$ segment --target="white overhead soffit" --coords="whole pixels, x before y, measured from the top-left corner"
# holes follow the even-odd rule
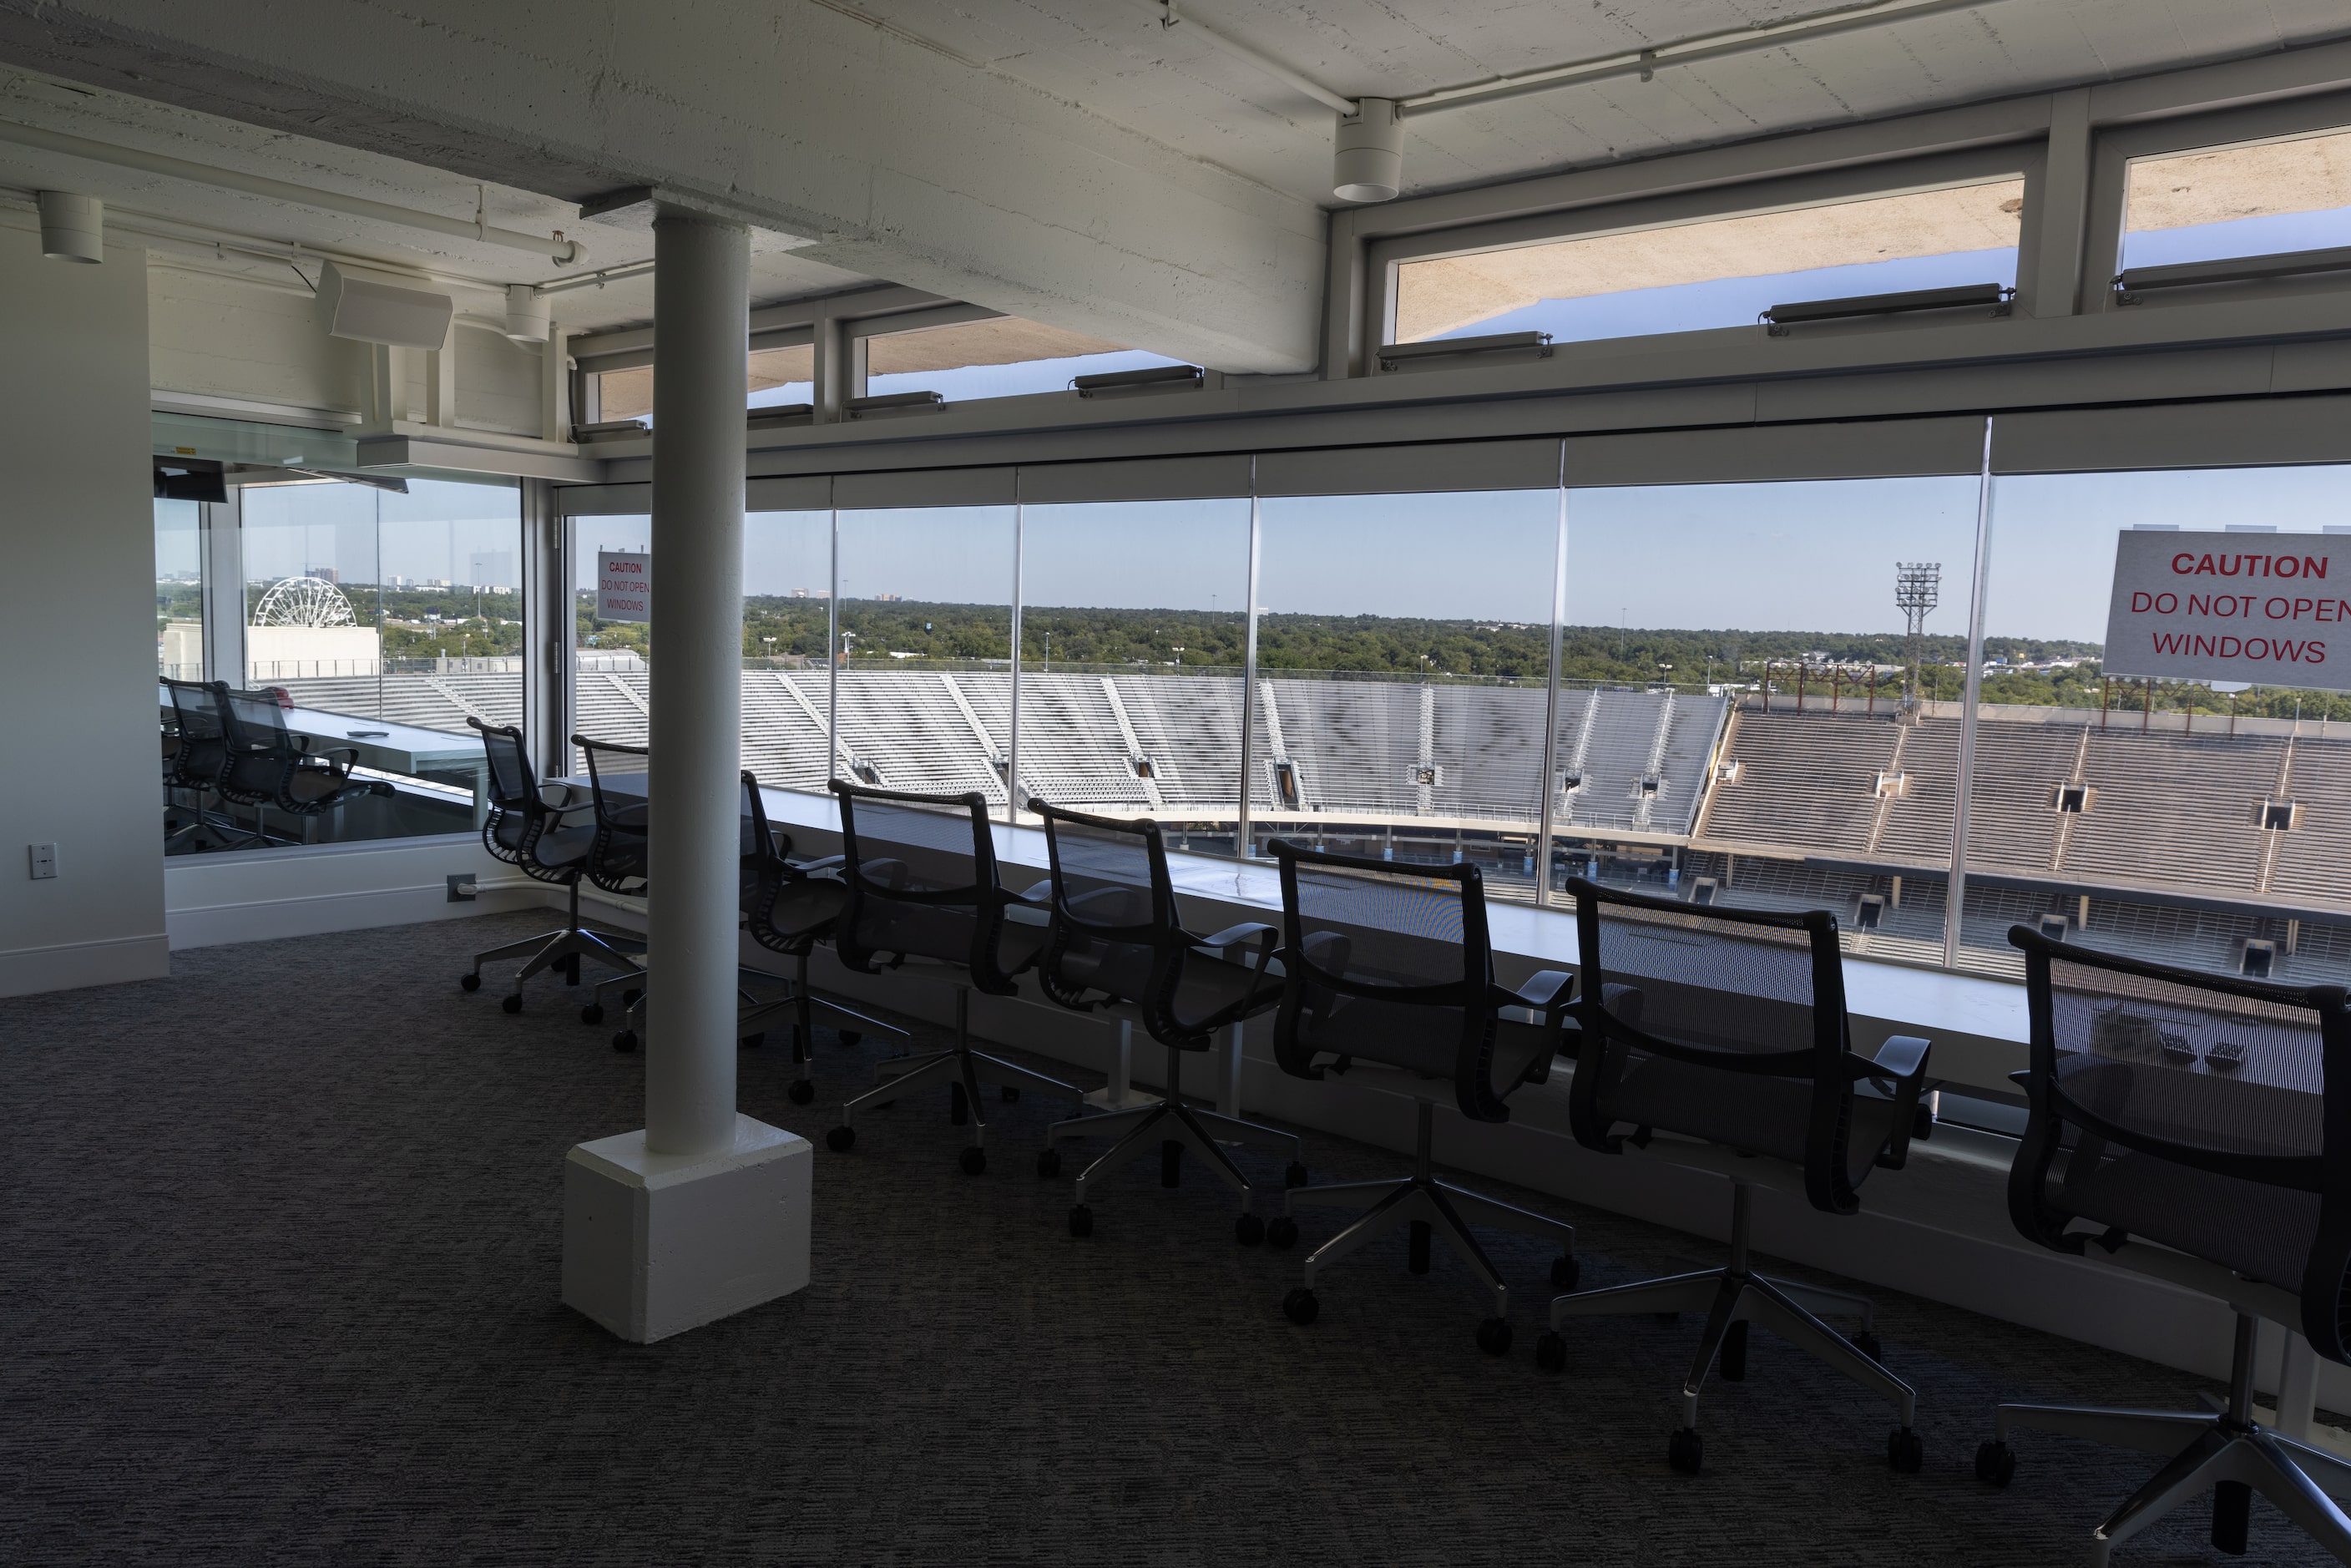
[[[1360,494],[1430,493],[1553,488],[1559,482],[1560,446],[1556,438],[1367,447],[1267,453],[1257,458],[1257,493],[1266,497]]]
[[[1009,466],[850,474],[836,476],[832,483],[832,505],[843,510],[972,506],[1010,506],[1016,499],[1016,469]]]
[[[1994,421],[1991,465],[1996,475],[2230,467],[2351,462],[2351,396],[2325,395],[2003,414]]]
[[[1250,493],[1250,461],[1247,454],[1022,465],[1019,472],[1019,499],[1029,505],[1245,497]]]
[[[1566,473],[1569,487],[1744,483],[1980,474],[1984,448],[1984,420],[1977,415],[1813,424],[1764,425],[1567,438]]]

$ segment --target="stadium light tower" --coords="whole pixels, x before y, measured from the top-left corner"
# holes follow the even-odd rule
[[[1938,605],[1940,563],[1897,561],[1895,601],[1905,615],[1907,635],[1908,685],[1904,706],[1906,716],[1915,719],[1918,713],[1919,689],[1923,653],[1923,626],[1926,617]]]

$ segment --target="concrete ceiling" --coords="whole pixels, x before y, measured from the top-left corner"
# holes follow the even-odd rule
[[[0,0],[0,58],[39,75],[0,78],[0,115],[471,219],[481,179],[493,223],[586,234],[601,266],[650,255],[644,229],[578,224],[572,204],[624,185],[656,184],[726,206],[762,226],[753,277],[760,303],[887,277],[1102,340],[1229,370],[1290,370],[1314,361],[1332,111],[1138,0],[692,0],[582,8],[501,0],[309,0],[298,16],[268,0],[166,8],[146,0]],[[2258,53],[2351,32],[2344,0],[1987,0],[1984,5],[1755,53],[1410,120],[1406,193],[1466,185]],[[1194,14],[1343,95],[1401,95],[1836,8],[1821,0],[1181,0]],[[82,189],[130,208],[504,281],[544,281],[556,271],[524,256],[130,173],[0,143],[0,184]],[[643,320],[652,287],[642,278],[559,296],[557,319],[580,329]]]

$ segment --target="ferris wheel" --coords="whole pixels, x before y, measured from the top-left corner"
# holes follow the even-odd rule
[[[286,577],[268,589],[256,606],[252,616],[252,625],[320,628],[356,624],[350,603],[334,584],[315,577]]]

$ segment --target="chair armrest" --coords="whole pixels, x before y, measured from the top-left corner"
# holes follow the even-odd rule
[[[791,862],[794,871],[803,875],[814,875],[839,871],[845,863],[845,856],[834,854],[798,862]]]
[[[1034,909],[1050,909],[1052,902],[1052,883],[1049,878],[1033,883],[1024,891],[1016,892],[1007,889],[1004,895],[1009,902]]]
[[[1503,1005],[1522,1007],[1543,1013],[1566,1001],[1572,994],[1575,977],[1571,972],[1558,970],[1541,970],[1533,975],[1516,990],[1498,987],[1498,1000]]]
[[[1277,927],[1262,923],[1241,923],[1207,936],[1190,938],[1195,946],[1220,951],[1250,941],[1280,940]]]
[[[1875,1079],[1890,1079],[1896,1117],[1886,1149],[1876,1159],[1877,1166],[1898,1170],[1906,1163],[1928,1062],[1930,1041],[1917,1037],[1892,1036],[1882,1043],[1865,1075]]]
[[[1881,1076],[1899,1080],[1916,1080],[1923,1074],[1931,1043],[1921,1037],[1890,1036],[1880,1046],[1876,1055],[1870,1062],[1869,1076]]]

